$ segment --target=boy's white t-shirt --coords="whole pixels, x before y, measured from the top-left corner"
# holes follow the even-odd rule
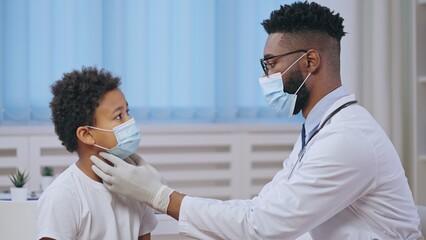
[[[57,239],[85,239],[94,239],[98,240],[105,239],[123,239],[130,240],[146,234],[152,232],[157,225],[157,221],[153,209],[146,205],[136,201],[111,192],[101,183],[95,181],[85,175],[74,163],[55,179],[55,180],[43,193],[38,201],[37,214],[38,235],[37,238],[47,237]]]

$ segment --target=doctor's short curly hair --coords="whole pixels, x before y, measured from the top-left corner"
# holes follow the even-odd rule
[[[314,2],[306,2],[296,2],[290,5],[286,5],[280,6],[280,9],[271,12],[270,18],[263,21],[262,25],[268,34],[279,33],[283,33],[287,36],[282,39],[281,43],[284,47],[286,45],[293,49],[308,49],[313,48],[318,50],[325,56],[326,62],[329,66],[339,72],[340,60],[340,41],[342,37],[346,35],[343,24],[344,19],[337,13],[336,14],[328,8],[320,5]]]
[[[50,103],[51,113],[51,118],[55,127],[55,131],[59,138],[62,144],[69,152],[73,152],[77,150],[77,142],[76,131],[79,126],[92,125],[95,121],[94,117],[95,109],[99,106],[101,98],[108,92],[118,88],[120,84],[120,78],[112,76],[111,73],[105,70],[99,70],[95,67],[83,67],[81,71],[75,70],[71,72],[63,74],[62,78],[54,83],[51,87],[51,91],[53,95],[53,99]]]
[[[333,38],[339,41],[345,35],[343,23],[344,20],[338,13],[336,14],[328,8],[320,5],[314,2],[309,3],[307,2],[296,2],[290,5],[280,6],[280,9],[274,11],[270,14],[270,18],[263,21],[262,24],[265,30],[268,34],[275,33],[298,33],[309,32],[326,33]]]

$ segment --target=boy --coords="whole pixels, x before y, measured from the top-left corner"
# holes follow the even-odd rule
[[[140,140],[140,134],[135,122],[128,114],[129,109],[124,94],[119,90],[120,78],[112,76],[109,72],[92,67],[84,68],[80,71],[75,71],[64,74],[62,79],[51,86],[53,98],[50,104],[55,131],[63,145],[70,152],[76,151],[79,158],[77,162],[66,169],[43,193],[38,202],[38,239],[136,239],[143,240],[150,239],[150,232],[156,227],[157,223],[153,210],[146,205],[111,192],[103,185],[102,181],[91,169],[92,164],[89,157],[106,151],[122,158],[126,158],[137,150]]]

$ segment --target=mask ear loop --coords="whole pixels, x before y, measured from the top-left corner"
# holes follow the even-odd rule
[[[104,129],[91,126],[85,126],[92,129],[103,131],[106,132],[115,132],[112,130]],[[95,143],[95,144],[92,145],[95,146],[104,150],[108,151],[110,149],[101,146]]]
[[[308,52],[305,53],[301,56],[287,68],[281,75],[282,76],[283,75],[293,66],[304,57],[307,53]]]
[[[307,80],[311,75],[311,72],[309,72],[307,76],[299,87],[294,94],[297,95],[298,92]]]
[[[91,126],[86,126],[86,127],[97,130],[108,132],[115,132],[112,130],[104,129]]]

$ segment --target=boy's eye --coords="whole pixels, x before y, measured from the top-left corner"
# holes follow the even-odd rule
[[[123,118],[123,113],[118,114],[115,118],[115,119],[120,120]],[[126,115],[129,116],[130,116],[129,113],[130,109],[127,109],[126,111]]]

